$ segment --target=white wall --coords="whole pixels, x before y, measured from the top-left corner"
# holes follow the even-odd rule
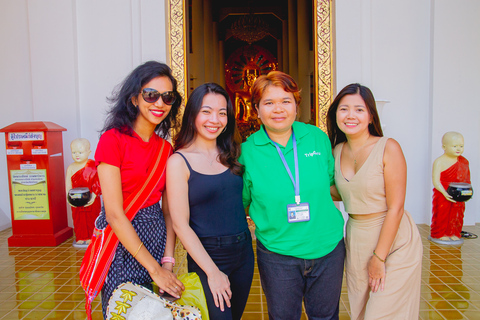
[[[16,122],[31,121],[52,121],[68,129],[63,134],[64,160],[65,169],[71,162],[69,142],[78,137],[88,138],[92,145],[92,159],[98,140],[98,132],[102,127],[107,106],[106,97],[111,95],[113,89],[134,67],[147,60],[166,61],[166,39],[165,2],[156,0],[0,0],[0,54],[0,94],[5,97],[0,118],[0,128]],[[0,145],[0,231],[11,224],[8,178],[8,172],[6,166],[5,141],[2,134]],[[68,225],[72,226],[70,216]]]
[[[369,0],[336,0],[336,49],[337,91],[352,82],[359,82],[371,88],[377,100],[388,100],[381,117],[385,135],[396,139],[402,146],[408,165],[407,197],[405,206],[412,214],[417,223],[431,223],[431,199],[432,195],[431,168],[434,159],[443,153],[440,141],[444,132],[454,130],[461,132],[465,136],[466,146],[464,156],[470,160],[473,188],[480,185],[479,159],[480,147],[480,108],[475,106],[474,88],[480,87],[479,73],[480,39],[478,35],[480,23],[476,17],[480,16],[480,3],[474,0],[462,1],[462,5],[448,0],[419,1],[415,0],[393,1]],[[480,220],[480,203],[477,196],[468,202],[464,220],[465,224],[473,224]]]
[[[0,37],[1,41],[0,52],[0,93],[5,97],[10,97],[10,99],[5,99],[1,106],[0,127],[3,127],[20,119],[32,120],[33,114],[31,84],[31,72],[29,62],[29,55],[30,49],[28,35],[28,24],[27,7],[25,2],[13,0],[5,1],[0,2]],[[0,231],[10,224],[10,207],[7,170],[6,167],[5,144],[4,134],[0,138]]]
[[[98,140],[98,132],[103,126],[105,113],[108,105],[106,99],[117,85],[138,65],[149,60],[157,60],[166,63],[166,27],[164,1],[150,0],[83,0],[76,1],[77,15],[78,63],[79,95],[79,120],[81,124],[81,135],[92,143],[92,152],[95,148]]]

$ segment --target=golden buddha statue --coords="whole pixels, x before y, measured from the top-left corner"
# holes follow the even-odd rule
[[[252,119],[256,119],[256,116],[253,110],[251,103],[251,94],[250,90],[253,84],[259,75],[259,69],[257,65],[251,60],[247,64],[245,68],[243,73],[244,75],[242,79],[243,83],[243,90],[239,90],[235,92],[235,106],[236,118],[238,122],[247,122]]]
[[[231,96],[234,102],[237,124],[243,141],[252,133],[258,130],[260,125],[257,119],[256,112],[251,104],[251,94],[250,89],[257,78],[261,75],[277,69],[277,62],[275,57],[265,48],[255,45],[250,45],[240,48],[233,52],[227,60],[225,67],[227,90]]]

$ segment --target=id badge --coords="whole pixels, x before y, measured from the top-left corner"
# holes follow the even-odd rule
[[[310,220],[309,205],[308,203],[302,203],[298,204],[287,204],[288,222],[290,223],[308,221]]]

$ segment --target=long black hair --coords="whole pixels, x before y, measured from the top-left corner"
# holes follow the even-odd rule
[[[173,76],[171,70],[166,64],[155,61],[149,61],[136,67],[116,89],[108,100],[112,106],[107,115],[105,125],[101,131],[102,133],[110,129],[116,128],[121,132],[129,135],[133,135],[133,124],[137,117],[139,112],[132,102],[132,98],[139,95],[143,86],[155,78],[163,76],[169,78],[172,84],[174,92],[176,96],[176,100],[166,118],[159,124],[155,127],[155,132],[165,139],[169,136],[169,130],[176,127],[178,123],[177,115],[182,101],[181,95],[177,92],[177,81]]]
[[[187,147],[193,142],[197,134],[195,123],[196,118],[200,111],[202,106],[204,97],[210,93],[223,95],[227,102],[227,124],[224,130],[217,138],[217,146],[219,153],[219,161],[231,170],[234,174],[243,175],[243,166],[237,161],[240,154],[240,150],[241,138],[236,125],[234,109],[230,98],[226,90],[216,83],[205,83],[194,90],[187,101],[184,112],[181,129],[174,139],[175,150]]]
[[[327,131],[333,149],[338,144],[347,140],[346,136],[339,128],[337,124],[336,114],[340,101],[344,96],[349,95],[359,94],[364,101],[372,120],[368,126],[369,133],[374,136],[383,137],[383,133],[373,94],[369,88],[358,83],[352,83],[343,88],[338,94],[328,109],[326,123],[327,121]]]

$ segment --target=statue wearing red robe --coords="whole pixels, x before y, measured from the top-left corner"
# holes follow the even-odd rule
[[[433,201],[431,231],[431,238],[438,239],[445,236],[449,237],[454,236],[461,238],[461,230],[463,226],[463,222],[465,207],[465,202],[451,202],[446,199],[444,195],[434,188],[433,191]],[[471,183],[470,178],[469,163],[467,159],[462,156],[459,156],[457,162],[445,170],[441,172],[440,181],[445,190],[447,190],[450,183],[457,182]]]
[[[101,191],[96,168],[94,161],[89,159],[84,167],[71,176],[72,188],[84,187],[88,187],[90,191],[96,194],[95,201],[90,206],[76,207],[72,207],[72,215],[74,226],[76,241],[85,241],[91,239],[94,227],[95,221],[101,210],[101,206],[100,195]]]

